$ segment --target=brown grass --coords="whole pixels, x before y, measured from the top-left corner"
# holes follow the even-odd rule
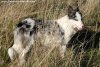
[[[96,23],[100,22],[100,0],[34,0],[37,2],[33,3],[6,3],[0,2],[0,67],[15,67],[17,61],[16,61],[12,63],[6,64],[5,61],[6,61],[8,57],[7,50],[13,43],[13,30],[14,30],[16,25],[20,19],[21,18],[32,16],[36,18],[45,19],[56,19],[61,17],[67,14],[67,9],[68,5],[73,5],[77,3],[78,3],[80,9],[83,15],[83,20],[86,26],[89,25],[94,25],[94,27],[90,27],[91,29],[96,31],[100,31],[100,28],[98,28],[96,27]],[[79,53],[75,53],[74,55],[72,48],[68,49],[67,48],[66,57],[63,59],[61,59],[59,55],[58,49],[55,48],[57,47],[52,47],[51,49],[47,51],[47,48],[45,48],[41,46],[35,46],[35,47],[30,55],[30,57],[27,62],[23,67],[87,67],[99,67],[100,65],[100,54],[98,50],[97,49],[93,49],[89,51],[86,52],[82,51]]]

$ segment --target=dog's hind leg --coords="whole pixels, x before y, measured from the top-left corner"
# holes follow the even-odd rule
[[[66,49],[66,45],[60,45],[59,48],[60,54],[63,59],[65,54]]]
[[[8,54],[11,60],[11,61],[15,60],[17,54],[15,50],[11,47],[11,48],[8,49]]]

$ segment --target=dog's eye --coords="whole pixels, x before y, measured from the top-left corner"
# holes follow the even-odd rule
[[[79,20],[75,19],[73,20],[77,21]]]
[[[26,28],[30,28],[30,25],[26,25]]]

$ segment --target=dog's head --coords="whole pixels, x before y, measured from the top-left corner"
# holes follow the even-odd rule
[[[34,25],[35,20],[34,22],[34,20],[30,18],[26,18],[26,19],[21,21],[17,26],[18,29],[19,27],[19,30],[23,32],[27,32],[31,30],[32,30],[32,29]]]
[[[78,6],[73,8],[74,7],[70,6],[68,8],[68,15],[69,19],[72,24],[74,29],[78,31],[82,30],[84,26],[82,20],[82,15],[79,10]]]

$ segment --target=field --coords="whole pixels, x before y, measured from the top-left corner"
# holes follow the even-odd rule
[[[98,39],[100,37],[100,33],[97,32],[100,32],[100,0],[33,0],[33,2],[4,2],[0,1],[0,67],[18,67],[16,63],[19,62],[16,60],[15,62],[11,62],[7,61],[9,57],[8,56],[7,49],[13,45],[13,31],[16,27],[16,24],[19,23],[20,20],[26,17],[32,17],[40,19],[44,19],[48,20],[53,19],[57,19],[61,17],[62,17],[67,14],[67,9],[68,5],[73,5],[77,3],[78,3],[80,10],[82,13],[83,17],[83,21],[87,30],[88,30],[91,35],[90,39],[88,40],[83,39],[82,43],[72,43],[71,41],[71,44],[78,45],[78,46],[73,48],[73,46],[69,48],[67,48],[66,54],[65,58],[62,59],[59,55],[58,49],[54,47],[53,47],[49,49],[42,46],[38,43],[33,47],[33,49],[29,55],[29,57],[27,61],[22,67],[100,67],[100,53],[99,46],[100,42],[98,43],[96,42],[100,41],[95,39]],[[84,49],[78,47],[82,46],[83,43],[85,45],[89,43],[90,44],[92,45],[90,46],[84,50]],[[88,36],[86,35],[85,35],[86,37]],[[95,34],[98,33],[97,35]],[[91,33],[92,31],[92,35]],[[52,44],[54,44],[53,42]],[[97,46],[95,46],[96,44]],[[78,50],[79,48],[79,52]]]

